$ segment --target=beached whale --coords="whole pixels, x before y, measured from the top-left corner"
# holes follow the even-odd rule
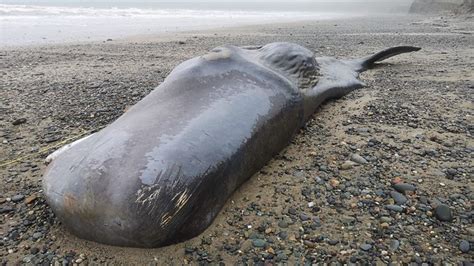
[[[260,169],[275,155],[285,147],[297,131],[324,101],[342,96],[364,85],[358,78],[359,73],[374,66],[376,62],[398,54],[415,51],[421,48],[405,46],[391,48],[363,59],[343,60],[327,57],[316,57],[307,49],[294,43],[272,43],[261,47],[239,47],[228,45],[216,48],[207,54],[189,60],[176,67],[161,85],[108,126],[96,133],[62,148],[48,157],[49,164],[43,178],[44,195],[48,203],[64,225],[79,237],[112,245],[142,247],[157,247],[182,241],[198,235],[209,226],[233,191]]]

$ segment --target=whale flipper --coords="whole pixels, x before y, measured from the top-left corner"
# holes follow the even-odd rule
[[[375,67],[375,63],[379,62],[394,56],[405,53],[413,52],[421,50],[421,47],[407,46],[399,46],[386,49],[373,55],[369,56],[359,59],[349,61],[350,64],[352,64],[357,72],[363,72],[374,67]]]

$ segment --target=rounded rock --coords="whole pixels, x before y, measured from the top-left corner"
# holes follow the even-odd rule
[[[396,205],[386,205],[385,208],[392,211],[398,212],[402,212],[403,210],[404,209],[400,206]]]
[[[391,196],[395,201],[398,205],[402,205],[406,203],[408,201],[407,197],[404,196],[404,195],[400,193],[395,191],[391,191],[390,194]]]
[[[12,201],[16,203],[21,201],[26,197],[23,195],[19,194],[17,195],[16,195],[11,198],[11,202]]]
[[[367,160],[358,154],[352,154],[350,160],[359,164],[367,164],[368,162]]]
[[[470,250],[470,245],[469,241],[465,240],[461,240],[459,245],[459,249],[464,253],[468,253]]]
[[[435,209],[435,215],[438,220],[443,221],[449,222],[453,220],[453,218],[452,211],[450,207],[444,204],[439,204]]]
[[[368,244],[363,244],[359,247],[364,251],[370,251],[368,250],[372,249],[372,245]]]
[[[394,239],[394,241],[393,239],[390,243],[390,248],[392,251],[396,251],[399,248],[400,244],[399,240]]]
[[[259,239],[255,239],[252,241],[252,245],[257,248],[261,248],[265,247],[267,243],[266,242],[265,240]]]
[[[401,193],[412,192],[416,190],[416,187],[410,184],[404,183],[398,183],[394,185],[393,184],[393,188],[399,192]]]

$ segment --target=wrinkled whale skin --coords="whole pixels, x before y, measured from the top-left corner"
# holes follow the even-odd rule
[[[53,154],[43,178],[44,195],[51,208],[66,227],[79,237],[111,245],[141,247],[157,247],[182,241],[198,235],[209,226],[233,191],[260,169],[289,143],[295,133],[325,100],[342,96],[363,85],[358,79],[358,73],[370,67],[375,62],[396,54],[413,51],[419,48],[407,47],[398,51],[386,49],[385,53],[359,60],[343,61],[332,58],[315,58],[312,52],[301,46],[289,43],[274,43],[261,47],[242,48],[230,45],[217,48],[205,55],[188,60],[174,69],[161,85],[107,127]]]

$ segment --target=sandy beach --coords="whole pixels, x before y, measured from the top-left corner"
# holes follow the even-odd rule
[[[369,17],[241,27],[225,29],[137,36],[125,39],[75,44],[62,44],[1,48],[0,53],[0,259],[3,265],[26,264],[91,264],[158,265],[175,264],[270,265],[280,263],[292,265],[320,262],[368,263],[468,263],[474,260],[474,232],[472,203],[474,199],[473,171],[474,77],[474,21],[472,16],[417,16]],[[78,239],[63,228],[42,197],[41,179],[45,157],[60,146],[103,128],[160,84],[171,70],[181,62],[223,44],[258,45],[278,41],[295,42],[308,48],[316,54],[344,58],[362,57],[391,46],[410,45],[422,47],[421,51],[387,60],[379,67],[364,73],[361,78],[367,86],[341,99],[324,104],[308,123],[294,138],[291,144],[234,193],[211,226],[201,235],[183,243],[156,249],[119,248]],[[409,184],[408,188],[400,188],[397,183]]]

